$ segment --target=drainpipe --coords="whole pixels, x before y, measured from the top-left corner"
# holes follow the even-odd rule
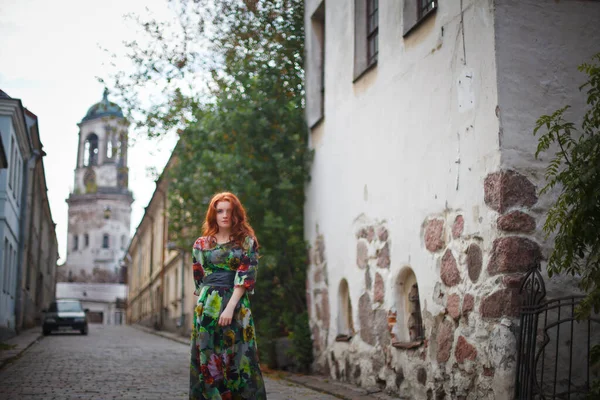
[[[23,185],[21,191],[21,202],[19,228],[19,243],[17,269],[17,278],[16,280],[17,286],[15,302],[15,329],[18,333],[21,327],[19,321],[21,320],[23,311],[22,302],[22,282],[23,262],[25,239],[25,223],[27,208],[27,198],[29,182],[29,171],[34,168],[37,159],[41,158],[42,154],[39,150],[34,149],[27,163],[24,163],[23,170]]]
[[[177,327],[184,327],[185,319],[184,309],[185,291],[185,279],[184,275],[185,267],[185,260],[186,250],[182,248],[176,246],[174,242],[167,242],[167,250],[178,250],[181,258],[181,311],[180,318],[177,324]]]
[[[184,285],[185,281],[184,277],[185,265],[185,256],[186,252],[184,250],[180,250],[181,258],[181,310],[180,323],[179,321],[180,326],[184,328],[185,330],[185,324],[184,326],[185,321],[184,306],[185,292]]]
[[[165,326],[164,323],[165,288],[165,261],[167,241],[167,197],[166,192],[160,188],[160,182],[157,190],[163,194],[163,208],[162,219],[163,227],[162,231],[161,250],[160,278],[160,289],[160,314],[159,312],[160,319],[160,323],[161,329]]]

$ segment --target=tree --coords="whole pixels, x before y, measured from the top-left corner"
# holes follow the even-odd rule
[[[579,278],[579,285],[586,295],[577,308],[578,318],[584,319],[600,311],[600,229],[600,60],[600,52],[592,57],[591,62],[580,65],[578,70],[587,74],[589,80],[579,88],[587,91],[587,108],[579,130],[573,122],[566,120],[565,114],[570,106],[566,106],[556,111],[551,115],[544,115],[538,119],[534,132],[536,135],[542,128],[546,131],[539,139],[536,157],[550,149],[551,145],[557,145],[558,149],[547,167],[545,176],[547,183],[541,192],[545,193],[555,188],[559,190],[558,198],[549,210],[544,226],[547,237],[556,233],[554,247],[549,258],[547,268],[549,275],[565,273]],[[591,352],[591,361],[594,365],[600,361],[600,345],[595,345]],[[600,396],[600,380],[592,384],[592,395]]]
[[[137,71],[129,77],[122,73],[113,76],[114,85],[126,100],[131,115],[138,115],[138,126],[146,126],[151,137],[160,136],[170,129],[178,129],[180,139],[175,150],[176,161],[169,171],[169,230],[180,245],[189,248],[199,233],[208,202],[214,193],[225,190],[236,193],[246,208],[261,245],[261,256],[256,294],[252,300],[261,352],[274,367],[274,338],[291,334],[298,369],[306,369],[312,360],[305,295],[306,263],[306,244],[303,237],[304,186],[307,180],[311,154],[308,150],[304,117],[303,57],[304,45],[303,18],[303,0],[224,0],[213,6],[206,0],[171,2],[177,11],[182,42],[173,43],[173,37],[165,38],[163,24],[155,21],[138,21],[152,39],[150,48],[141,48],[138,42],[129,43],[130,57]],[[163,84],[164,100],[145,110],[135,93],[140,84],[157,84]],[[205,91],[192,91],[186,79],[199,76],[209,77]],[[204,51],[190,51],[195,42],[209,43]]]
[[[593,309],[595,313],[600,311],[600,226],[600,149],[600,63],[600,53],[592,57],[592,63],[583,63],[578,69],[588,75],[588,81],[579,89],[586,89],[588,107],[581,124],[581,129],[577,129],[574,123],[565,119],[566,106],[556,111],[551,115],[545,115],[539,118],[534,129],[534,135],[545,127],[546,133],[540,136],[537,150],[535,154],[537,159],[541,153],[549,150],[551,145],[556,144],[558,149],[546,170],[546,185],[540,193],[545,193],[556,187],[560,190],[557,200],[548,212],[544,227],[547,237],[556,232],[554,247],[549,258],[547,267],[549,275],[565,273],[580,277],[579,286],[588,294],[578,309],[580,316],[587,317]]]

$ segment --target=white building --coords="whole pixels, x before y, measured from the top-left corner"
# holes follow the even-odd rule
[[[102,101],[92,106],[79,125],[79,143],[74,182],[74,191],[69,195],[67,258],[65,265],[61,267],[61,274],[71,281],[92,282],[118,282],[118,276],[122,259],[129,241],[131,206],[133,198],[128,186],[127,141],[127,126],[121,110],[116,104],[109,101],[107,91],[105,91]]]
[[[125,324],[125,312],[121,303],[125,301],[127,294],[127,285],[123,284],[101,283],[94,283],[90,284],[82,283],[57,283],[56,288],[56,299],[79,299],[84,309],[88,310],[88,320],[92,323],[102,323],[106,325],[116,325]]]
[[[307,291],[316,367],[335,378],[417,399],[442,398],[505,399],[513,398],[516,348],[515,325],[519,310],[519,286],[524,273],[540,264],[550,249],[541,228],[551,198],[538,198],[537,192],[544,184],[545,163],[534,158],[538,139],[531,134],[537,118],[568,104],[581,111],[585,98],[578,90],[583,78],[576,67],[600,50],[600,3],[527,0],[475,0],[449,1],[305,0],[307,122],[310,129],[310,146],[315,152],[305,210],[305,236],[312,246]],[[560,279],[546,284],[550,295],[573,289]]]

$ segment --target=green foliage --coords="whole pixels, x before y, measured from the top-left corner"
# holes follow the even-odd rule
[[[579,277],[579,286],[587,294],[577,309],[578,318],[586,318],[600,311],[600,234],[600,145],[600,53],[593,56],[591,63],[584,63],[577,69],[587,74],[589,80],[579,89],[585,89],[587,97],[587,109],[579,129],[565,118],[570,106],[565,106],[552,114],[539,117],[533,135],[545,129],[545,134],[540,136],[536,153],[536,159],[541,153],[551,150],[551,146],[558,146],[555,154],[546,170],[546,185],[540,192],[544,193],[554,190],[559,192],[557,200],[548,212],[544,227],[547,236],[556,233],[554,248],[549,258],[547,267],[549,276],[563,273]],[[596,382],[593,390],[600,393],[600,382]],[[596,347],[591,354],[600,355],[600,348]]]
[[[304,312],[296,315],[292,330],[289,335],[292,342],[292,347],[289,354],[295,362],[296,365],[299,372],[305,373],[309,372],[309,367],[312,363],[313,359],[311,333],[309,326],[309,317],[307,312]]]
[[[261,358],[274,368],[274,339],[294,332],[294,353],[300,369],[306,369],[311,361],[312,349],[307,318],[298,317],[305,315],[306,246],[303,237],[304,186],[307,180],[311,154],[308,148],[304,112],[303,61],[304,41],[302,0],[222,0],[216,6],[207,0],[180,1],[176,3],[185,36],[176,45],[163,32],[162,25],[155,21],[141,22],[147,34],[161,43],[149,49],[140,49],[132,42],[131,60],[137,63],[138,71],[128,82],[122,74],[114,79],[123,96],[129,96],[130,110],[143,116],[138,126],[148,126],[150,136],[160,136],[171,129],[178,129],[180,139],[175,151],[175,161],[169,172],[169,239],[188,249],[200,233],[209,199],[218,191],[230,191],[239,196],[247,211],[260,243],[260,259],[256,293],[251,300],[256,321]],[[139,83],[164,81],[165,101],[145,111],[128,91]],[[210,78],[207,82],[208,92],[185,95],[183,80],[196,77],[203,68]],[[189,50],[195,42],[209,43],[203,61],[198,63],[200,53]]]

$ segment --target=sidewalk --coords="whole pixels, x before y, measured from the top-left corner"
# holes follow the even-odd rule
[[[300,385],[304,386],[319,392],[328,394],[346,400],[392,400],[394,398],[377,389],[370,390],[345,383],[336,381],[324,376],[314,375],[305,375],[295,374],[284,371],[263,372],[273,379],[282,379]],[[140,325],[136,324],[130,326],[142,331],[164,337],[165,338],[176,341],[185,345],[190,345],[189,338],[181,336],[175,333],[157,330]]]
[[[36,327],[23,331],[19,334],[1,343],[0,354],[0,370],[17,358],[33,344],[43,337],[41,327]]]

